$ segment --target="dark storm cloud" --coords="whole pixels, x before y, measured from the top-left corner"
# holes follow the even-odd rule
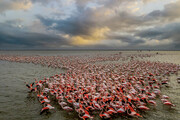
[[[118,11],[114,10],[115,14],[110,17],[106,18],[106,16],[102,15],[107,10],[112,10],[118,6],[121,2],[125,2],[123,0],[121,1],[114,0],[109,4],[108,5],[109,1],[107,0],[96,2],[99,4],[103,3],[103,6],[99,7],[95,9],[85,8],[85,5],[90,1],[88,0],[86,1],[76,1],[77,6],[77,10],[74,15],[66,19],[62,20],[58,20],[50,18],[46,18],[42,16],[38,15],[36,17],[46,26],[48,26],[48,29],[57,30],[61,33],[69,34],[70,36],[85,35],[91,35],[92,31],[96,28],[100,28],[107,27],[112,31],[109,32],[115,32],[115,31],[131,33],[135,34],[135,36],[129,34],[125,35],[118,35],[112,36],[114,35],[109,33],[109,35],[104,39],[110,40],[114,39],[115,40],[119,40],[123,42],[127,42],[129,47],[133,45],[137,45],[145,43],[145,38],[152,39],[162,40],[165,39],[171,39],[177,43],[177,40],[174,38],[178,35],[176,31],[171,32],[171,29],[168,28],[169,26],[167,28],[163,28],[159,26],[157,22],[156,22],[157,26],[156,28],[145,30],[147,29],[142,29],[142,31],[138,32],[137,32],[136,28],[142,26],[150,26],[156,23],[153,21],[158,21],[159,20],[163,25],[162,21],[166,20],[171,21],[169,20],[174,20],[179,17],[179,13],[175,10],[179,9],[180,7],[178,9],[179,4],[179,2],[175,3],[171,3],[165,6],[166,7],[162,10],[156,10],[148,14],[143,16],[139,16],[125,11]],[[173,28],[175,27],[170,27]],[[167,30],[162,30],[165,29]]]
[[[98,11],[99,10],[95,11],[87,8],[87,9],[68,18],[64,20],[57,20],[50,18],[46,18],[40,15],[36,15],[36,16],[44,25],[49,27],[49,29],[55,29],[63,33],[69,34],[72,35],[89,35],[92,31],[93,33],[94,28],[100,28],[105,26],[111,29],[112,30],[120,30],[121,28],[122,32],[124,29],[135,28],[135,26],[137,26],[144,23],[143,19],[141,17],[135,16],[126,12],[121,12],[112,17],[106,20],[101,17],[96,15]],[[52,25],[55,24],[54,26]]]
[[[75,11],[73,15],[68,18],[64,20],[58,20],[51,18],[44,17],[40,15],[36,15],[36,16],[44,25],[49,27],[49,29],[54,29],[60,31],[60,32],[72,35],[89,35],[93,32],[94,28],[101,28],[105,26],[109,27],[111,29],[117,29],[130,27],[134,25],[138,26],[136,25],[142,24],[142,20],[141,18],[124,11],[115,13],[116,15],[110,18],[106,18],[103,13],[107,11],[105,10],[110,10],[112,9],[114,11],[113,9],[119,6],[122,2],[126,1],[127,2],[126,0],[104,0],[96,1],[96,3],[103,6],[99,7],[95,8],[97,9],[88,8],[86,7],[87,3],[91,1],[92,0],[76,0],[76,5],[77,11]],[[55,24],[54,26],[52,25]]]
[[[2,49],[5,45],[7,47],[13,45],[15,49],[16,48],[19,46],[27,48],[35,48],[39,47],[39,49],[43,49],[42,48],[52,44],[55,43],[57,43],[61,45],[66,44],[67,44],[64,38],[58,37],[60,36],[46,34],[40,33],[26,32],[21,30],[21,29],[14,27],[10,25],[0,23],[0,46]]]
[[[56,1],[58,0],[29,0],[33,3],[39,3],[43,5],[46,5],[50,3],[51,2]]]
[[[122,30],[122,32],[127,29],[133,29],[141,25],[143,26],[143,23],[144,25],[146,21],[140,16],[136,16],[132,14],[127,13],[127,12],[124,11],[119,13],[118,14],[110,19],[109,19],[105,22],[107,26],[108,25],[112,30]]]
[[[159,31],[158,29],[149,29],[147,30],[142,31],[136,34],[139,35],[137,36],[148,38],[154,38],[163,34],[163,31]]]
[[[143,37],[141,38],[153,39],[162,40],[167,39],[172,40],[172,41],[171,45],[174,46],[175,49],[180,49],[180,33],[179,35],[180,31],[180,23],[173,23],[160,27],[156,27],[149,29],[143,30],[136,33],[136,36]]]
[[[180,23],[171,23],[173,24],[169,24],[161,27],[156,27],[149,29],[143,30],[139,32],[138,31],[136,35],[141,37],[148,38],[156,38],[163,39],[172,38],[177,41],[178,41],[178,40],[180,36]]]
[[[49,29],[54,29],[60,31],[60,32],[72,35],[86,35],[90,33],[91,32],[91,28],[95,27],[96,25],[97,24],[92,21],[88,20],[88,16],[86,18],[83,13],[82,15],[81,13],[80,17],[79,15],[71,16],[72,17],[65,19],[67,20],[57,20],[50,18],[46,18],[42,16],[38,15],[36,16],[46,27],[47,25]],[[55,24],[54,26],[52,25]],[[85,14],[87,15],[89,14]]]
[[[145,42],[145,41],[140,38],[135,38],[135,36],[129,35],[112,35],[108,36],[109,39],[116,40],[120,40],[120,41],[129,43],[129,45],[137,45],[141,43],[141,44]]]

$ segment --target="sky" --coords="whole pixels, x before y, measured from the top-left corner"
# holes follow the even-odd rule
[[[180,50],[180,0],[0,0],[0,49],[76,49],[134,49],[141,50],[139,49],[162,50]]]

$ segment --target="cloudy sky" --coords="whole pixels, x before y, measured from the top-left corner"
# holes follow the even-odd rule
[[[96,48],[111,49],[151,49],[174,50],[180,50],[180,0],[0,0],[0,49],[77,49],[82,49],[87,48],[92,49]]]

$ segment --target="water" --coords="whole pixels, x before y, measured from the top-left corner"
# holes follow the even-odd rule
[[[44,77],[48,77],[52,75],[60,73],[65,72],[64,70],[45,67],[38,65],[29,64],[23,63],[17,63],[4,61],[0,61],[0,120],[58,120],[70,120],[79,119],[77,113],[68,113],[64,111],[59,107],[57,103],[51,103],[56,107],[56,111],[46,115],[39,115],[40,111],[42,107],[36,98],[35,94],[29,93],[27,88],[25,86],[24,82],[33,82],[34,78],[43,79]],[[172,74],[170,82],[170,87],[168,88],[165,87],[161,89],[162,93],[168,95],[170,99],[176,106],[173,110],[166,107],[161,104],[160,100],[157,99],[158,105],[156,108],[151,107],[151,110],[141,114],[143,115],[143,119],[150,120],[158,120],[156,119],[165,120],[176,120],[180,119],[180,84],[178,84],[176,80],[177,76],[173,75]],[[10,52],[12,51],[3,52],[1,50],[0,54],[7,54],[30,55],[72,55],[97,54],[102,53],[104,54],[115,53],[119,51],[62,51],[56,52],[58,51],[25,51],[27,52],[19,51]],[[162,51],[161,53],[166,55],[158,55],[154,57],[148,58],[144,58],[143,60],[159,61],[164,62],[169,62],[173,63],[180,64],[180,51]],[[126,55],[129,54],[139,54],[139,52],[129,51],[122,51],[122,53]],[[150,52],[140,52],[143,53],[156,53],[156,51]],[[119,117],[113,119],[118,120],[123,119],[120,117]],[[95,119],[99,119],[97,116]],[[132,118],[127,118],[130,119]]]

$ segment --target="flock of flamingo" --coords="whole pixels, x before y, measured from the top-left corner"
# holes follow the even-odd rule
[[[39,64],[50,67],[66,69],[66,73],[57,74],[48,78],[45,78],[38,81],[37,79],[31,84],[26,83],[26,85],[30,90],[32,92],[36,93],[39,101],[42,106],[41,114],[48,112],[55,109],[50,102],[57,101],[61,108],[69,112],[74,111],[78,114],[80,118],[84,119],[93,119],[95,114],[99,114],[99,117],[103,119],[107,119],[111,118],[115,116],[120,116],[143,117],[140,115],[141,111],[146,111],[153,107],[156,107],[156,99],[159,97],[163,105],[171,107],[175,107],[168,96],[161,93],[161,88],[164,86],[168,86],[169,78],[170,75],[174,74],[178,75],[178,71],[180,70],[180,66],[172,63],[146,61],[142,59],[146,57],[151,57],[156,54],[139,54],[123,55],[120,51],[119,53],[113,54],[104,55],[100,54],[96,55],[66,56],[24,56],[18,55],[14,56],[12,55],[0,55],[0,60],[4,60],[13,62],[28,63]],[[178,77],[177,80],[180,80]]]

